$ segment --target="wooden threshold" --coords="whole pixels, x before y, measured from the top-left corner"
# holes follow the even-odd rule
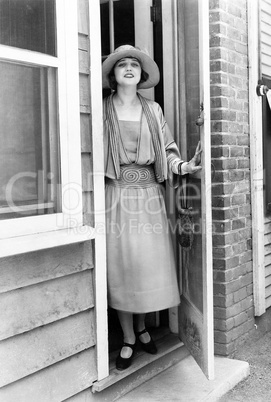
[[[160,338],[155,340],[157,346],[158,352],[156,355],[152,355],[145,352],[141,350],[139,345],[135,353],[132,364],[129,368],[123,371],[120,371],[115,368],[115,361],[118,354],[118,351],[110,354],[110,367],[109,376],[102,380],[94,383],[92,389],[92,393],[100,392],[113,385],[131,376],[137,372],[154,363],[159,361],[169,354],[174,352],[181,348],[185,349],[183,344],[177,335],[169,333]],[[144,377],[144,381],[143,382],[147,380],[157,374],[156,370],[148,370],[147,378]],[[171,365],[176,363],[175,359],[172,359],[172,364],[166,365],[164,369]],[[163,364],[159,364],[156,366],[161,366],[161,372],[163,369]]]

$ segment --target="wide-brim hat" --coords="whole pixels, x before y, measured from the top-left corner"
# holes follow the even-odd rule
[[[160,79],[160,75],[158,66],[152,58],[144,51],[136,47],[129,45],[122,45],[114,50],[105,60],[102,65],[102,72],[103,88],[110,88],[109,78],[109,74],[114,66],[117,62],[119,60],[126,57],[132,57],[137,59],[140,61],[142,68],[148,75],[148,79],[145,81],[138,84],[138,89],[144,89],[151,88],[157,85]]]

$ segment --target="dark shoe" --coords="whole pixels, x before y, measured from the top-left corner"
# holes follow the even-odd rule
[[[132,353],[130,357],[128,358],[123,358],[121,355],[121,349],[118,356],[116,360],[116,368],[119,370],[124,370],[128,368],[131,364],[134,353],[135,352],[136,344],[131,344],[124,342],[122,346],[122,348],[126,346],[126,347],[130,347],[132,349]]]
[[[143,334],[149,332],[145,329],[141,331],[136,333],[138,339],[142,347],[142,349],[148,353],[152,354],[156,354],[157,352],[157,348],[153,340],[150,335],[150,341],[146,343],[142,342],[139,337]]]

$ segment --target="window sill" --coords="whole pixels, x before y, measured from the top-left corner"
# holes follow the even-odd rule
[[[79,227],[59,230],[16,237],[5,239],[0,239],[0,258],[41,250],[62,246],[77,243],[88,241],[95,237],[94,232],[94,228],[87,226],[81,226]]]

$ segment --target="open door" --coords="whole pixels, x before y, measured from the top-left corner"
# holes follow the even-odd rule
[[[179,248],[180,282],[182,294],[181,298],[182,302],[179,311],[179,330],[181,338],[201,368],[208,379],[213,379],[214,375],[213,317],[213,290],[212,267],[212,231],[211,198],[210,111],[210,98],[209,89],[210,85],[209,64],[209,2],[205,0],[182,0],[177,2],[178,50],[179,87],[180,111],[180,146],[183,156],[189,160],[193,155],[197,144],[200,139],[203,148],[202,157],[202,167],[201,178],[189,177],[186,187],[189,205],[194,209],[194,240],[191,248]],[[187,154],[183,154],[185,149]]]

